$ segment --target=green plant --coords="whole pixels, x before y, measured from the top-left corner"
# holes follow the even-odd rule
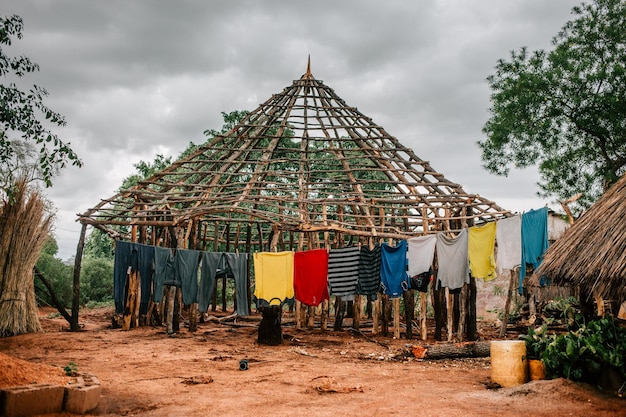
[[[577,299],[574,297],[558,297],[547,302],[543,309],[544,313],[550,313],[550,317],[542,317],[549,324],[556,322],[560,324],[564,324],[568,329],[577,329],[584,321],[584,317],[581,313]]]
[[[552,337],[541,357],[546,366],[546,372],[549,377],[559,377],[601,385],[603,374],[607,372],[613,372],[624,381],[626,377],[626,330],[616,326],[612,319],[607,317],[581,325],[579,329],[560,335]]]
[[[76,376],[78,372],[78,365],[74,362],[68,362],[70,363],[63,368],[63,369],[66,375],[69,376]]]
[[[528,330],[528,334],[524,335],[520,335],[520,339],[524,340],[526,344],[527,356],[528,359],[541,359],[550,341],[549,335],[548,337],[547,332],[547,324],[543,324],[542,326],[537,328],[529,327]]]

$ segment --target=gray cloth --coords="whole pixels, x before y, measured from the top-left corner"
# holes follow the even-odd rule
[[[438,267],[437,278],[439,287],[446,287],[452,290],[462,288],[465,283],[469,283],[469,278],[468,243],[468,229],[464,229],[455,237],[449,237],[442,233],[437,234],[436,248],[438,261]]]
[[[215,290],[217,269],[219,269],[220,263],[222,256],[222,252],[202,252],[201,268],[200,281],[198,295],[198,304],[199,312],[203,313],[207,311],[209,305],[213,294]]]
[[[237,305],[237,315],[242,316],[246,316],[250,314],[249,310],[248,301],[247,270],[247,254],[224,253],[223,256],[234,277],[235,283],[235,289]]]
[[[175,257],[176,285],[181,287],[182,293],[182,300],[185,305],[189,305],[198,301],[198,274],[199,256],[200,252],[195,250],[177,249]]]
[[[243,254],[216,252],[203,252],[202,256],[200,280],[198,295],[199,312],[206,312],[211,301],[216,285],[216,276],[219,271],[230,271],[235,280],[235,290],[237,305],[237,315],[242,316],[249,315],[247,275],[247,254]]]
[[[154,262],[153,291],[153,301],[157,303],[161,302],[163,295],[163,288],[165,281],[170,282],[175,280],[174,259],[171,248],[155,247]]]

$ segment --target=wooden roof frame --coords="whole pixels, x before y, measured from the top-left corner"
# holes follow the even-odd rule
[[[510,216],[510,212],[479,195],[466,193],[460,185],[450,181],[356,108],[347,105],[334,91],[312,75],[309,62],[306,74],[246,115],[242,121],[228,132],[210,139],[192,153],[129,189],[121,191],[78,216],[78,222],[96,227],[115,237],[127,237],[135,227],[183,229],[186,236],[193,234],[214,242],[238,241],[242,226],[254,234],[246,239],[263,242],[264,230],[276,239],[277,233],[326,234],[324,239],[337,240],[337,234],[358,238],[403,239],[444,230],[452,231],[475,224]],[[303,246],[319,246],[314,239]],[[150,243],[159,244],[154,236]]]

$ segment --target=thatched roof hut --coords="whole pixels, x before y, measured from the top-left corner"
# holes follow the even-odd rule
[[[607,299],[622,301],[626,299],[626,233],[626,205],[624,201],[626,194],[626,174],[616,183],[557,241],[547,251],[542,264],[537,273],[551,279],[556,283],[570,283],[581,286],[590,294],[594,294]]]

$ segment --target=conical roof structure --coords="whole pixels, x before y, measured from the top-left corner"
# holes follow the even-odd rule
[[[114,236],[131,232],[120,226],[181,227],[202,240],[217,243],[265,242],[264,238],[273,237],[274,243],[284,241],[289,233],[312,233],[304,247],[319,246],[319,239],[332,240],[376,237],[401,239],[444,230],[453,230],[511,215],[507,211],[480,196],[466,193],[460,185],[450,181],[356,108],[348,105],[330,88],[311,74],[309,63],[306,73],[299,79],[249,113],[240,123],[227,133],[209,140],[190,154],[135,186],[100,202],[97,206],[79,215],[79,222],[93,225]]]

